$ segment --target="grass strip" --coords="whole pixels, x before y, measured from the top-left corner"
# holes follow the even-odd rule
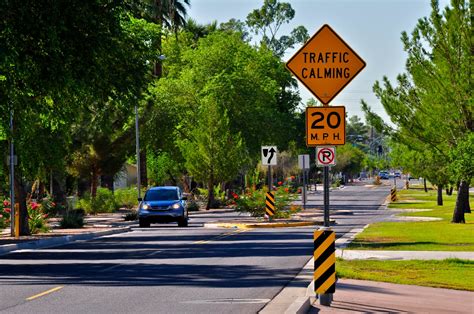
[[[403,284],[442,288],[474,291],[474,261],[457,259],[435,260],[386,261],[362,260],[345,260],[338,258],[336,264],[336,270],[338,278],[342,278],[367,280]]]
[[[435,251],[474,251],[474,227],[473,214],[466,214],[466,224],[454,224],[450,222],[452,217],[456,195],[444,196],[444,205],[440,206],[436,205],[436,191],[428,192],[412,190],[403,190],[398,192],[399,201],[390,204],[389,208],[397,210],[409,209],[411,212],[403,212],[399,215],[408,216],[433,217],[438,217],[442,219],[441,221],[417,222],[385,222],[372,224],[354,239],[347,249],[372,250],[403,250],[414,251],[418,250]],[[415,212],[411,211],[417,209],[431,209],[428,211]]]

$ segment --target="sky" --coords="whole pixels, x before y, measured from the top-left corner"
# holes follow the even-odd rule
[[[389,119],[382,106],[371,90],[376,80],[381,81],[385,75],[394,83],[397,75],[404,72],[406,56],[400,38],[403,30],[410,34],[419,19],[429,15],[431,11],[430,0],[280,0],[280,2],[289,2],[295,11],[295,17],[291,22],[281,27],[278,35],[288,35],[292,29],[300,25],[305,26],[310,36],[317,32],[320,27],[327,24],[366,62],[366,66],[337,96],[329,105],[345,105],[348,116],[357,115],[364,121],[364,114],[361,109],[360,100],[364,99],[375,112],[385,119]],[[188,10],[188,16],[199,23],[204,24],[214,21],[225,22],[232,18],[245,21],[247,15],[253,10],[262,7],[263,0],[191,0],[191,6]],[[313,96],[303,85],[299,84],[300,95],[304,103]],[[285,63],[302,45],[298,45],[293,49],[289,49],[284,58]],[[444,8],[450,1],[440,0],[440,7]]]

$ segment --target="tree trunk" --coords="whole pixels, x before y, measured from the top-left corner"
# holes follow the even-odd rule
[[[94,166],[93,166],[91,178],[91,197],[95,199],[97,191],[99,174],[97,168]]]
[[[466,181],[462,180],[460,183],[454,211],[452,221],[450,222],[455,223],[465,223],[464,210],[464,206],[462,205],[469,201],[466,199],[466,195],[468,197],[470,195],[467,195],[461,191],[464,189],[464,185],[468,185]]]
[[[451,187],[446,188],[446,195],[451,196],[453,191],[453,186],[449,186]]]
[[[443,187],[442,185],[438,185],[437,188],[438,193],[437,194],[437,204],[438,206],[442,206],[443,204],[443,196],[442,198]]]
[[[460,185],[460,193],[464,194],[463,195],[463,201],[462,206],[464,213],[471,213],[470,205],[469,200],[469,184],[470,180],[467,180],[463,182],[465,183]]]
[[[28,222],[29,218],[27,209],[26,198],[27,193],[26,192],[26,188],[23,182],[18,179],[21,175],[20,173],[16,173],[14,181],[15,197],[15,203],[19,203],[19,209],[20,207],[19,216],[20,236],[26,236],[31,234],[30,231]]]
[[[208,201],[206,206],[206,210],[209,210],[214,202],[214,181],[213,176],[212,174],[208,182]]]
[[[182,174],[181,180],[183,185],[183,189],[185,193],[190,193],[190,189],[189,178],[186,174]]]
[[[427,187],[427,183],[425,178],[423,178],[424,187],[424,191],[427,192],[428,192]]]
[[[64,186],[61,184],[60,179],[54,176],[53,177],[53,186],[54,196],[52,196],[53,198],[57,203],[64,204],[66,203],[66,194],[64,191]]]
[[[79,178],[77,185],[77,196],[82,198],[87,191],[91,191],[91,184],[90,180],[80,179]]]
[[[110,175],[102,175],[101,178],[101,187],[107,188],[112,191],[114,191],[114,177]]]
[[[146,188],[148,185],[147,168],[147,164],[146,147],[142,147],[139,155],[140,159],[140,183],[142,188]]]
[[[169,176],[170,182],[171,180],[171,185],[176,186],[178,185],[176,180],[172,172],[168,170],[167,172]]]
[[[45,195],[46,187],[44,182],[40,180],[39,183],[37,199],[39,201],[41,201]]]

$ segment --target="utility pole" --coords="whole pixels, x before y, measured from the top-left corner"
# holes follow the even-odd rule
[[[141,197],[141,189],[140,162],[140,153],[139,134],[139,121],[138,108],[136,104],[135,107],[135,114],[136,140],[136,146],[137,172],[137,183],[138,197],[136,198],[140,199]]]
[[[14,179],[14,151],[13,128],[13,110],[11,107],[10,112],[10,156],[9,160],[10,172],[10,200],[11,210],[10,214],[11,226],[11,237],[20,236],[15,234],[15,223],[20,223],[16,221],[15,202]]]

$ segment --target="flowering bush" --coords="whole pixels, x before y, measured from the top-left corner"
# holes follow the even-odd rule
[[[49,198],[47,197],[46,197],[42,199],[39,204],[43,213],[48,215],[49,216],[54,216],[57,214],[59,206]]]
[[[41,232],[45,232],[49,230],[47,223],[48,214],[44,212],[44,208],[52,208],[57,205],[55,203],[48,200],[43,200],[41,203],[28,201],[27,203],[28,219],[29,228],[31,233],[33,234]],[[3,202],[3,206],[0,211],[0,228],[7,228],[11,221],[11,215],[10,200],[6,199]]]
[[[257,217],[259,216],[263,217],[265,213],[265,196],[266,190],[264,189],[259,190],[251,191],[242,196],[235,199],[236,205],[237,205],[236,210],[250,213],[252,216]],[[275,191],[275,213],[274,218],[286,218],[290,216],[290,214],[288,211],[290,203],[297,197],[289,193],[287,188],[278,187]]]
[[[27,204],[28,216],[28,220],[30,232],[33,234],[41,232],[46,232],[50,229],[47,224],[47,220],[48,214],[44,213],[44,210],[42,205],[36,202],[28,202]]]
[[[3,205],[0,210],[0,229],[3,229],[8,227],[10,223],[10,212],[11,214],[10,202],[7,198],[3,201]]]
[[[234,205],[238,204],[235,202],[239,199],[239,195],[236,193],[232,191],[230,193],[231,196],[232,197],[227,200],[227,205]]]

